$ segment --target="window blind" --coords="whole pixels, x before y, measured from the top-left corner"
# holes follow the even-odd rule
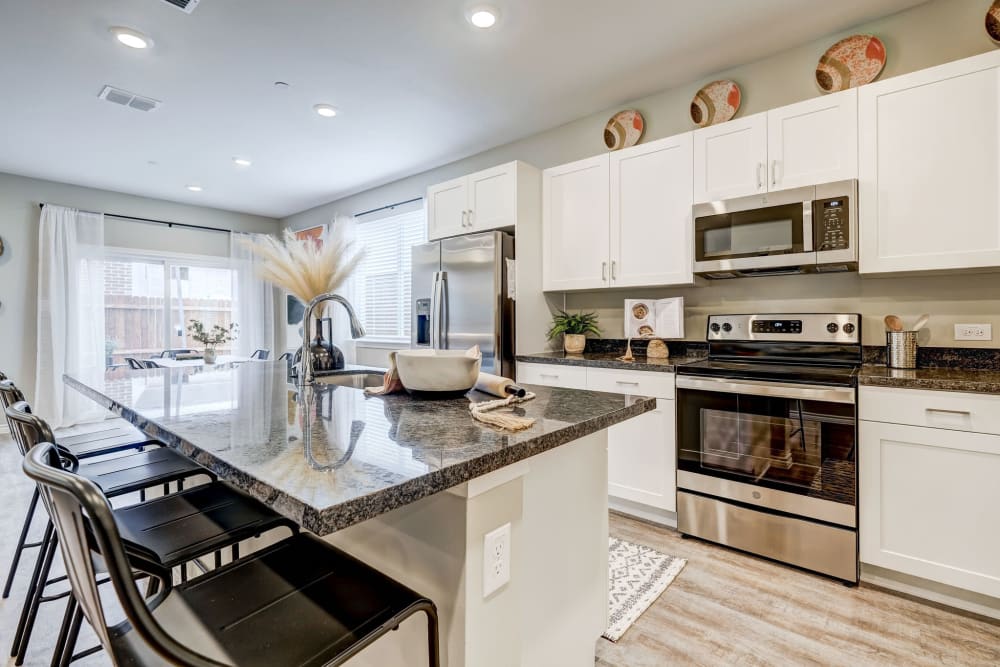
[[[410,299],[411,247],[426,241],[426,218],[424,209],[358,223],[356,232],[359,245],[365,249],[365,255],[357,270],[356,276],[360,310],[368,338],[390,341],[406,341],[410,339],[411,316]]]

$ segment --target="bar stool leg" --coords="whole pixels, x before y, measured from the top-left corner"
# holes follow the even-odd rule
[[[439,624],[436,612],[433,608],[427,608],[424,610],[427,617],[428,637],[428,647],[429,663],[430,667],[440,667],[439,630]]]
[[[49,667],[56,667],[61,663],[63,654],[67,650],[72,651],[72,647],[67,647],[66,644],[75,611],[76,603],[75,597],[71,594],[68,598],[66,608],[54,649],[51,662]]]
[[[7,599],[9,595],[17,568],[25,546],[27,537],[37,504],[39,497],[39,490],[36,488],[33,493],[25,518],[19,539],[17,543],[3,591],[2,598]]]
[[[66,648],[62,654],[59,665],[61,667],[68,667],[73,658],[73,655],[79,634],[83,619],[82,607],[77,604],[75,610],[66,644]]]
[[[36,562],[25,598],[10,654],[12,657],[17,656],[29,611],[30,603],[34,598],[36,590],[39,584],[40,575],[49,543],[52,539],[53,527],[52,521],[48,521],[45,530]]]
[[[35,594],[31,603],[15,661],[15,665],[19,666],[23,664],[30,638],[44,591],[58,543],[57,535],[52,535],[45,553],[45,557],[39,580],[35,590]]]

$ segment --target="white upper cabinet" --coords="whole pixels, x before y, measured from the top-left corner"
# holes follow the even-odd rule
[[[609,285],[609,169],[610,159],[608,153],[599,156],[547,169],[543,173],[543,289],[549,291],[599,288]]]
[[[768,163],[766,176],[769,190],[786,189],[858,178],[858,151],[857,88],[772,110],[767,113],[767,143]]]
[[[429,187],[427,192],[428,210],[428,240],[495,229],[516,227],[518,217],[527,212],[534,216],[538,214],[528,210],[537,206],[537,188],[538,170],[527,163],[514,161]]]
[[[849,179],[858,178],[858,91],[854,89],[813,99],[694,131],[694,203],[700,203]]]
[[[877,273],[1000,267],[1000,93],[1000,52],[996,51],[872,84],[859,89],[860,176],[859,180],[860,272]]]
[[[618,287],[631,286],[688,284],[693,283],[692,228],[692,132],[610,153],[610,284]]]
[[[767,134],[767,116],[763,112],[694,131],[694,179],[693,183],[694,203],[700,203],[766,192]]]
[[[462,177],[437,185],[429,187],[427,192],[428,212],[428,236],[430,240],[461,234],[465,231],[468,206],[468,190],[466,177]]]

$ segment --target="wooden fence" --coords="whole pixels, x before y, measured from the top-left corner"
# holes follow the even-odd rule
[[[142,297],[127,295],[106,295],[105,300],[105,326],[109,363],[119,364],[124,362],[125,357],[146,358],[159,355],[164,349],[185,347],[201,349],[202,345],[191,340],[186,328],[191,319],[202,320],[207,330],[216,324],[228,327],[233,317],[231,300],[196,299],[172,300],[175,307],[171,313],[171,327],[168,341],[164,342],[166,310],[163,297]],[[220,354],[229,354],[231,349],[229,345],[217,348]],[[182,307],[183,313],[176,306],[179,302]]]

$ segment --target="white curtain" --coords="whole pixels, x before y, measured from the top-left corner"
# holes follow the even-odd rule
[[[248,356],[258,349],[269,350],[271,360],[276,359],[280,352],[275,350],[275,340],[274,287],[259,277],[256,269],[260,260],[256,258],[248,246],[248,242],[258,235],[245,233],[233,232],[230,239],[230,250],[231,266],[234,271],[234,295],[235,299],[233,319],[239,326],[239,336],[235,342],[234,351],[237,355]]]
[[[332,317],[332,342],[342,350],[347,364],[357,364],[356,343],[351,336],[348,313],[340,304],[330,302],[327,306],[327,316]],[[356,242],[357,238],[355,218],[348,216],[336,216],[328,231],[329,236],[339,236],[347,241]],[[356,277],[357,270],[335,291],[349,301],[354,308],[360,318],[362,313],[358,310],[360,301],[359,294],[359,282]],[[352,252],[358,252],[359,248],[355,245]]]
[[[104,215],[46,204],[41,211],[39,235],[38,310],[37,319],[37,359],[33,408],[54,428],[103,419],[108,414],[94,402],[64,384],[63,375],[92,375],[105,365],[104,266]]]

